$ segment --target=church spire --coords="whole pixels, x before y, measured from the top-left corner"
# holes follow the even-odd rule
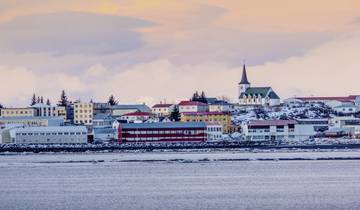
[[[243,67],[243,71],[241,80],[239,84],[244,84],[249,85],[250,84],[247,78],[246,67],[244,63]]]

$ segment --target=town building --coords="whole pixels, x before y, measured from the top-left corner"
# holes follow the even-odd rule
[[[28,127],[16,128],[12,130],[11,134],[12,138],[12,142],[18,144],[76,144],[74,143],[81,144],[87,144],[87,130],[85,126],[50,126],[48,127]]]
[[[119,143],[134,142],[204,142],[207,140],[206,129],[206,124],[202,122],[172,122],[168,123],[130,123],[120,124],[118,131],[118,139]]]
[[[219,123],[222,125],[224,134],[225,133],[229,133],[230,132],[231,120],[230,114],[227,112],[185,112],[181,113],[181,121],[184,122],[206,122],[204,123],[210,122],[214,122]]]
[[[251,87],[251,83],[248,81],[245,64],[243,67],[243,71],[241,80],[238,85],[239,91],[239,104],[245,106],[276,106],[280,105],[280,98],[271,87]]]
[[[356,106],[353,104],[348,104],[346,105],[342,105],[334,107],[333,110],[338,113],[345,114],[354,114],[360,111],[360,108]]]
[[[124,104],[120,105],[117,105],[111,106],[111,113],[113,117],[119,117],[126,114],[136,112],[151,112],[151,110],[147,105],[143,104]]]
[[[93,113],[94,115],[101,114],[111,114],[111,107],[110,103],[104,103],[96,102],[94,103],[93,104]]]
[[[126,120],[129,123],[137,123],[144,122],[148,120],[152,117],[152,113],[146,112],[134,112],[132,113],[128,113],[123,115],[118,119],[122,120]]]
[[[202,103],[203,102],[193,101],[181,101],[178,105],[180,114],[181,113],[186,112],[207,112],[208,110],[208,104]]]
[[[61,117],[0,117],[0,123],[5,124],[20,124],[26,126],[59,126],[64,124],[64,119]]]
[[[42,103],[38,103],[31,106],[31,107],[35,109],[35,116],[46,117],[57,117],[59,116],[64,118],[65,121],[66,119],[66,108],[61,106],[57,106],[49,105]]]
[[[329,119],[297,119],[297,124],[295,124],[295,139],[298,140],[305,140],[313,137],[320,133],[322,133],[328,130],[329,128]]]
[[[302,97],[295,97],[287,99],[284,101],[291,102],[299,102],[303,103],[308,102],[312,102],[323,103],[330,106],[331,107],[337,106],[349,103],[353,103],[352,104],[356,101],[356,98],[360,96],[357,95],[351,95],[347,96],[343,96],[337,97],[339,96],[333,97],[320,96]],[[332,103],[335,102],[335,103],[333,106]]]
[[[329,129],[331,130],[335,130],[344,129],[346,132],[347,130],[349,134],[357,137],[360,136],[360,118],[356,118],[352,116],[345,116],[341,117],[333,117],[333,118],[329,120]]]
[[[242,129],[245,140],[250,141],[279,141],[287,139],[292,140],[296,139],[295,138],[295,124],[297,124],[297,122],[293,120],[253,120],[243,125]]]
[[[234,110],[235,106],[232,104],[226,101],[220,100],[215,100],[210,103],[208,103],[209,108],[209,112],[230,112]]]
[[[94,127],[93,132],[94,139],[94,143],[104,143],[117,142],[118,140],[117,129],[116,129],[109,127]]]
[[[36,116],[36,110],[34,108],[30,107],[26,108],[2,108],[1,111],[1,117],[31,117]]]
[[[216,122],[207,122],[206,124],[206,128],[207,140],[210,141],[214,141],[221,140],[223,136],[223,127],[220,123]]]
[[[170,115],[173,110],[175,106],[175,104],[165,104],[159,103],[161,104],[155,104],[152,108],[152,113],[157,117],[166,117]]]
[[[112,123],[116,120],[109,114],[101,113],[97,113],[99,114],[94,115],[93,120],[93,125],[94,129],[95,127],[99,128],[112,127]]]
[[[81,125],[92,125],[93,123],[93,107],[92,103],[80,102],[75,102],[74,105],[74,124]]]

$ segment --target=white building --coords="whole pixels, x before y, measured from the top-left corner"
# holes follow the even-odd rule
[[[3,117],[32,117],[36,116],[36,110],[33,108],[29,107],[27,108],[3,108],[2,107],[0,116]]]
[[[179,112],[181,113],[188,112],[207,112],[208,110],[208,106],[207,104],[196,101],[182,101],[178,104],[179,108]]]
[[[118,134],[117,129],[111,128],[112,127],[108,128],[95,128],[93,129],[94,141],[96,143],[101,143],[106,142],[117,141],[118,137]]]
[[[11,130],[12,142],[18,144],[71,144],[75,143],[86,144],[87,142],[87,130],[85,126],[53,126],[49,127],[30,127],[16,128]]]
[[[64,119],[61,117],[0,117],[0,123],[5,124],[21,124],[25,126],[59,126],[64,124]]]
[[[273,141],[284,140],[293,141],[306,140],[314,136],[320,132],[323,132],[329,129],[328,123],[328,119],[301,119],[297,120],[254,120],[242,126],[243,134],[246,140],[251,141]]]
[[[80,102],[75,102],[74,105],[74,124],[81,125],[92,125],[93,123],[93,105],[92,103]]]
[[[143,104],[124,104],[120,105],[115,105],[111,107],[111,113],[113,117],[119,117],[125,114],[136,112],[151,112],[151,110],[147,105]]]
[[[140,122],[144,122],[150,119],[152,115],[152,113],[146,112],[135,112],[131,113],[128,113],[123,115],[118,119],[122,120],[126,120],[128,123],[132,123],[136,122],[138,123]]]
[[[36,110],[35,113],[36,116],[45,117],[63,117],[66,121],[66,109],[65,107],[49,105],[42,103],[37,103],[32,106],[30,106]]]
[[[333,108],[334,111],[338,113],[347,114],[353,114],[359,111],[360,111],[359,107],[356,106],[352,104],[348,104],[346,105],[342,105],[334,107]]]
[[[242,126],[243,135],[247,141],[269,141],[290,140],[295,140],[295,126],[297,122],[293,120],[253,120]]]
[[[213,102],[208,105],[209,107],[209,112],[230,112],[234,110],[235,108],[236,107],[232,104],[222,100],[217,100]]]
[[[239,103],[240,105],[249,106],[276,106],[280,105],[280,98],[271,87],[251,87],[251,83],[248,81],[247,77],[246,68],[244,64],[243,69],[243,71],[242,78],[238,85],[239,91]]]
[[[332,129],[342,129],[349,130],[351,135],[358,136],[360,136],[360,118],[356,118],[352,116],[347,116],[343,117],[335,117],[329,120],[329,128]]]
[[[170,115],[173,110],[175,106],[175,104],[165,104],[159,103],[161,104],[157,104],[152,107],[152,112],[155,116],[160,117],[165,117]]]
[[[208,141],[212,141],[221,140],[223,135],[223,127],[220,123],[214,122],[207,122],[206,125],[206,129],[207,139]]]

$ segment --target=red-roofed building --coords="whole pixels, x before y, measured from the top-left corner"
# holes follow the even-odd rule
[[[208,104],[206,104],[201,102],[195,101],[182,101],[178,104],[179,108],[179,112],[181,113],[188,112],[204,112],[208,111]]]
[[[152,107],[152,113],[158,117],[165,117],[170,115],[173,110],[175,106],[175,104],[165,104],[159,103],[161,104],[157,104]]]
[[[125,120],[130,123],[137,122],[143,122],[151,118],[152,117],[152,113],[146,112],[131,112],[133,113],[128,113],[121,116],[120,119],[121,120]]]

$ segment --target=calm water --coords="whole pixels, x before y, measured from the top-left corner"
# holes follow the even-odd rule
[[[0,209],[162,209],[360,209],[360,161],[355,160],[317,161],[221,161],[218,160],[245,157],[254,159],[262,157],[360,157],[360,152],[316,153],[269,153],[265,154],[218,152],[216,153],[185,153],[101,154],[53,154],[31,155],[12,155],[0,156]],[[206,158],[211,161],[197,161]]]

